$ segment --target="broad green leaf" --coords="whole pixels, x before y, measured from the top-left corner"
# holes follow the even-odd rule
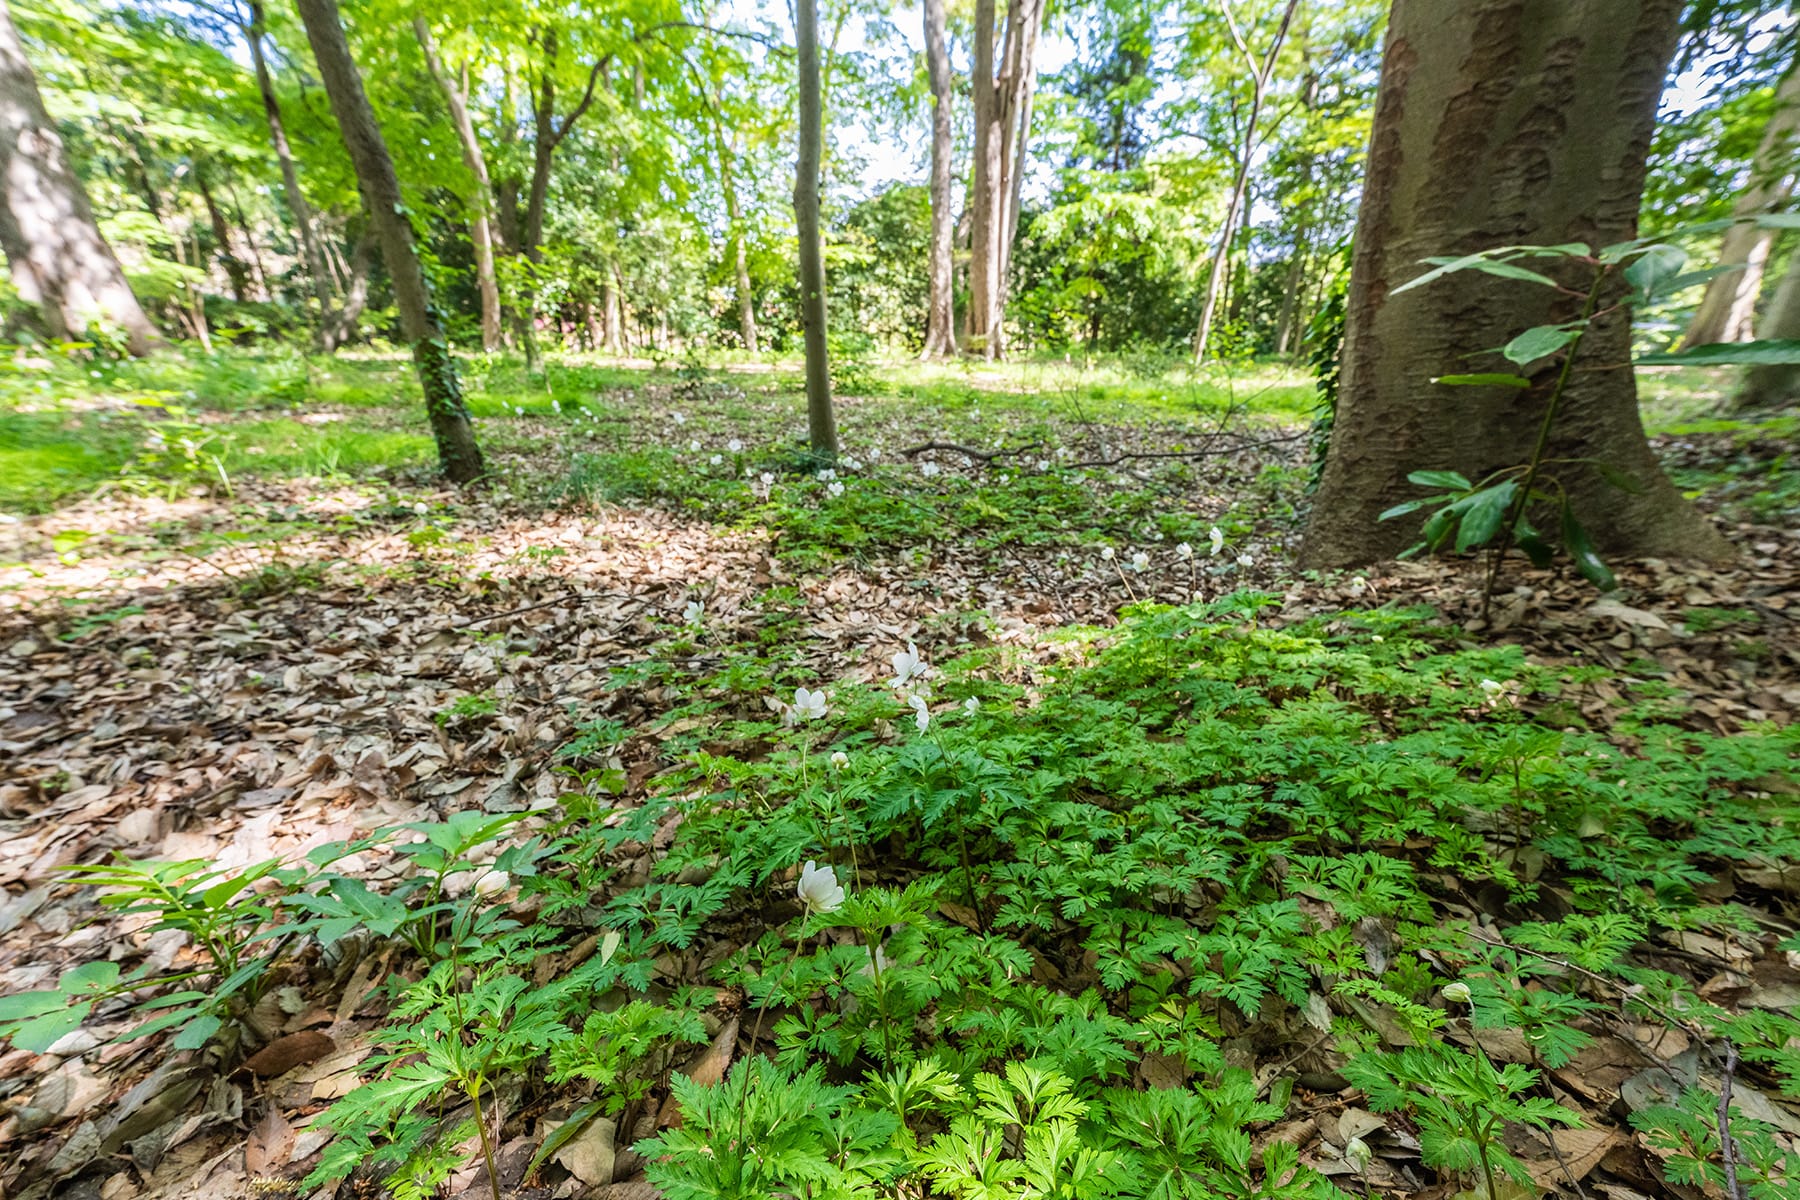
[[[1519,488],[1516,481],[1509,479],[1469,497],[1458,532],[1455,549],[1460,553],[1473,547],[1485,545],[1500,530],[1508,510]]]
[[[1531,384],[1529,380],[1515,374],[1503,373],[1449,374],[1434,378],[1433,383],[1452,386],[1501,386],[1519,389],[1529,388]]]
[[[1683,352],[1653,353],[1639,356],[1635,361],[1642,365],[1800,365],[1800,339],[1767,339],[1740,343],[1711,343]]]
[[[1446,470],[1422,470],[1408,473],[1408,482],[1424,487],[1448,488],[1461,492],[1470,490],[1474,485],[1459,472]]]
[[[58,990],[68,994],[106,989],[117,983],[120,975],[120,967],[118,963],[102,960],[82,964],[63,972],[58,981]]]
[[[1627,282],[1638,291],[1642,299],[1649,300],[1660,294],[1667,283],[1679,277],[1688,257],[1687,252],[1680,247],[1666,243],[1657,243],[1651,245],[1637,258],[1626,267],[1623,273]]]
[[[203,1048],[223,1025],[221,1019],[211,1015],[200,1015],[182,1029],[173,1040],[173,1047],[178,1050],[194,1050]]]
[[[1389,295],[1396,295],[1431,282],[1450,274],[1471,269],[1511,278],[1522,279],[1554,287],[1556,282],[1538,273],[1497,260],[1495,256],[1533,247],[1506,247],[1450,259],[1432,258],[1423,261],[1439,264],[1432,270],[1394,289]]]
[[[0,1022],[20,1021],[61,1010],[68,1004],[68,998],[62,991],[29,991],[0,996]]]
[[[1565,503],[1562,512],[1562,534],[1565,547],[1570,553],[1583,577],[1602,591],[1610,591],[1617,587],[1616,577],[1597,554],[1585,529],[1579,522],[1570,506]]]
[[[1417,511],[1427,506],[1453,499],[1451,496],[1441,495],[1410,501],[1394,506],[1384,511],[1379,515],[1378,520],[1387,520],[1413,512]]]
[[[13,1046],[39,1054],[45,1053],[60,1039],[79,1027],[91,1009],[91,1002],[84,1001],[59,1011],[41,1015],[17,1027],[12,1034]]]
[[[1763,228],[1782,230],[1800,229],[1800,212],[1780,212],[1763,214],[1753,219],[1756,225]]]
[[[1501,351],[1508,360],[1523,367],[1567,346],[1579,336],[1579,331],[1564,326],[1548,325],[1528,329],[1511,340]]]
[[[1553,548],[1539,536],[1535,534],[1522,535],[1517,539],[1517,544],[1534,566],[1541,569],[1549,567],[1553,560]]]
[[[603,1109],[605,1102],[603,1098],[591,1101],[577,1109],[548,1135],[529,1163],[525,1173],[527,1179],[547,1160],[584,1129],[591,1119]]]

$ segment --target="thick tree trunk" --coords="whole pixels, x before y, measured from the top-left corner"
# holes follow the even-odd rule
[[[1194,360],[1198,362],[1204,359],[1239,218],[1246,204],[1250,173],[1257,143],[1257,126],[1275,63],[1293,20],[1299,0],[1288,0],[1279,26],[1266,52],[1259,62],[1238,30],[1229,0],[1220,1],[1232,38],[1251,69],[1252,97],[1238,157],[1237,168],[1217,249],[1213,257],[1203,298],[1201,314],[1194,341]]]
[[[1473,480],[1528,461],[1553,380],[1542,370],[1529,390],[1441,386],[1430,381],[1445,373],[1511,369],[1486,352],[1529,328],[1578,318],[1581,302],[1542,286],[1470,272],[1394,296],[1393,289],[1421,273],[1420,259],[1516,244],[1613,243],[1634,237],[1658,99],[1678,34],[1682,0],[1396,0],[1391,14],[1354,251],[1339,395],[1329,452],[1303,544],[1302,561],[1308,567],[1348,566],[1390,556],[1418,539],[1418,517],[1379,521],[1382,510],[1423,493],[1405,480],[1409,470],[1454,469]],[[1644,437],[1631,370],[1628,312],[1615,307],[1584,338],[1549,444],[1555,473],[1599,548],[1616,554],[1723,557],[1728,547],[1666,480]],[[1613,486],[1584,461],[1601,461],[1634,481],[1636,492]]]
[[[115,255],[98,230],[85,189],[69,163],[58,131],[48,115],[5,0],[0,0],[0,247],[4,248],[14,284],[22,298],[37,305],[53,337],[79,341],[94,321],[123,333],[132,354],[144,355],[158,342],[158,334],[131,291]]]
[[[431,73],[445,97],[460,144],[464,161],[474,181],[470,199],[470,232],[480,306],[481,342],[484,352],[498,351],[501,343],[500,308],[492,227],[493,194],[485,157],[470,116],[468,106],[468,79],[466,66],[460,81],[448,70],[439,55],[427,21],[421,16],[414,17],[414,30]]]
[[[229,223],[223,210],[217,202],[209,185],[204,165],[196,162],[194,173],[195,184],[204,204],[217,248],[217,254],[227,276],[234,299],[239,303],[248,302],[249,274],[246,263],[235,255],[232,248]]]
[[[294,222],[319,309],[320,330],[325,329],[332,305],[328,268],[313,222],[313,213],[300,185],[272,76],[263,53],[266,19],[262,0],[248,0],[250,21],[241,31],[248,45],[271,139],[282,177],[284,197]]]
[[[1723,237],[1719,261],[1722,265],[1743,264],[1743,269],[1712,278],[1681,342],[1681,349],[1718,342],[1740,342],[1753,339],[1754,314],[1766,266],[1777,232],[1748,222],[1731,227]],[[1791,67],[1776,92],[1775,105],[1752,165],[1750,181],[1734,207],[1735,216],[1746,217],[1767,213],[1784,203],[1792,192],[1796,159],[1800,159],[1800,67]]]
[[[793,194],[798,240],[800,299],[805,351],[805,369],[810,447],[815,458],[833,462],[840,453],[829,371],[825,282],[820,229],[820,163],[822,151],[822,110],[816,0],[796,0],[796,25],[799,121],[796,178]]]
[[[1044,13],[1043,0],[1010,0],[997,72],[995,63],[996,15],[993,0],[977,0],[972,87],[975,122],[975,145],[969,202],[972,218],[966,348],[989,359],[1004,355],[1005,278],[1016,219],[1017,179],[1022,174],[1029,106],[1035,67],[1035,48]]]
[[[930,188],[931,228],[928,261],[928,312],[922,357],[929,358],[955,354],[953,234],[955,216],[952,208],[953,138],[953,77],[947,43],[944,0],[922,0],[928,71],[932,96],[933,133]]]
[[[338,123],[390,276],[403,334],[410,344],[443,470],[454,482],[468,483],[482,476],[484,466],[444,330],[430,301],[428,285],[416,251],[412,227],[402,207],[402,197],[393,164],[349,50],[335,0],[298,0],[298,6],[330,105]]]
[[[1738,409],[1764,409],[1788,406],[1800,401],[1800,365],[1762,365],[1750,368],[1739,391],[1733,399]],[[1800,247],[1796,247],[1765,315],[1764,338],[1800,340]]]

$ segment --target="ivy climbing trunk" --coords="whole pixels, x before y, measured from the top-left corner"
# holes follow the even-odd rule
[[[804,338],[806,390],[810,447],[815,458],[834,462],[839,450],[829,370],[825,282],[820,229],[820,168],[822,152],[822,109],[816,0],[796,0],[796,24],[799,122],[796,175],[793,196],[798,240],[800,303]]]
[[[81,340],[92,322],[121,332],[132,354],[145,355],[160,339],[132,292],[114,253],[98,229],[86,191],[68,159],[59,133],[47,113],[32,70],[5,0],[0,0],[0,247],[4,248],[14,285],[23,299],[37,305],[52,336],[66,340]]]
[[[1702,344],[1751,341],[1756,306],[1777,231],[1747,222],[1729,228],[1723,236],[1719,261],[1722,266],[1743,265],[1741,269],[1712,278],[1684,334],[1680,349],[1689,349]],[[1749,182],[1734,207],[1734,216],[1748,217],[1770,212],[1785,203],[1792,191],[1796,160],[1800,158],[1800,66],[1791,66],[1775,93],[1775,105],[1754,158]]]
[[[1469,272],[1394,296],[1393,289],[1422,273],[1421,259],[1520,244],[1613,243],[1634,238],[1657,104],[1679,32],[1682,0],[1396,0],[1391,12],[1353,257],[1340,385],[1332,437],[1300,557],[1307,567],[1349,566],[1388,557],[1419,539],[1417,519],[1379,520],[1384,509],[1424,494],[1405,477],[1422,469],[1453,469],[1473,480],[1529,460],[1555,372],[1540,366],[1526,390],[1437,385],[1434,376],[1508,368],[1491,351],[1530,327],[1570,321],[1580,312],[1581,299],[1536,285]],[[1596,322],[1583,341],[1548,444],[1558,478],[1599,549],[1615,554],[1724,558],[1729,548],[1667,481],[1644,436],[1631,369],[1629,313],[1617,308]],[[1598,461],[1634,482],[1632,491],[1615,486],[1589,464]]]
[[[485,469],[443,328],[431,301],[393,164],[349,49],[335,0],[296,0],[331,108],[350,158],[391,281],[403,335],[410,344],[444,474],[456,483],[471,483]]]
[[[927,320],[922,357],[928,358],[952,355],[956,350],[954,318],[954,264],[953,257],[954,213],[952,207],[953,135],[952,106],[954,94],[951,64],[947,45],[945,0],[922,0],[927,62],[932,98],[932,149],[930,186],[931,226],[928,259],[928,297]]]
[[[494,352],[501,347],[501,319],[493,234],[493,193],[485,156],[468,110],[469,79],[466,64],[459,77],[451,73],[442,60],[425,18],[415,15],[413,26],[430,72],[445,97],[459,141],[465,165],[473,181],[470,197],[470,234],[480,306],[481,343],[484,351]]]

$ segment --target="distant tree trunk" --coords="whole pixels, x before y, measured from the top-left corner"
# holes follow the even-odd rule
[[[967,348],[988,358],[1003,357],[1005,280],[1015,217],[1015,177],[1023,171],[1025,136],[1020,122],[1028,119],[1038,34],[1044,14],[1043,0],[1010,0],[998,72],[995,65],[996,15],[994,0],[977,0],[972,88],[975,123],[975,144],[969,203],[972,215]]]
[[[158,334],[131,291],[115,255],[98,230],[86,191],[68,161],[59,133],[48,115],[5,0],[0,0],[0,247],[4,248],[14,284],[22,298],[37,305],[53,337],[80,341],[92,321],[122,332],[133,355],[144,355],[158,342]]]
[[[1277,356],[1287,356],[1293,348],[1295,341],[1294,335],[1300,323],[1298,319],[1300,298],[1304,289],[1307,246],[1303,239],[1297,239],[1288,267],[1284,283],[1282,305],[1278,320],[1276,350]]]
[[[1516,244],[1613,243],[1635,238],[1648,151],[1664,76],[1676,45],[1683,0],[1396,0],[1391,12],[1354,249],[1340,390],[1329,450],[1300,557],[1306,567],[1344,567],[1388,557],[1418,539],[1419,518],[1380,521],[1384,509],[1422,494],[1405,476],[1420,469],[1453,469],[1473,480],[1529,460],[1555,373],[1539,371],[1530,389],[1442,387],[1433,376],[1489,369],[1478,355],[1532,327],[1574,319],[1582,302],[1548,288],[1471,272],[1395,296],[1392,289],[1421,272],[1420,259]],[[1644,436],[1630,361],[1629,313],[1617,308],[1594,324],[1583,342],[1548,445],[1556,476],[1600,550],[1627,555],[1725,557],[1729,548],[1666,479]],[[1598,460],[1635,482],[1635,491],[1614,486],[1587,464]]]
[[[366,229],[355,241],[348,266],[343,301],[327,318],[330,328],[326,331],[332,346],[341,346],[355,336],[360,318],[368,299],[370,273],[374,239],[371,232]]]
[[[480,477],[485,467],[461,393],[455,364],[439,318],[430,301],[428,286],[415,247],[412,227],[403,210],[401,193],[393,164],[348,47],[335,0],[298,0],[297,4],[330,105],[338,123],[390,276],[403,334],[410,344],[443,470],[456,483],[468,483]]]
[[[1777,231],[1745,222],[1725,231],[1719,261],[1721,265],[1745,264],[1742,269],[1712,278],[1680,344],[1683,350],[1703,344],[1752,340],[1755,309],[1765,270]],[[1800,66],[1792,66],[1776,91],[1775,105],[1752,164],[1750,181],[1734,207],[1734,215],[1744,217],[1770,212],[1786,201],[1792,191],[1794,167],[1800,151]]]
[[[1257,127],[1271,75],[1300,1],[1288,0],[1279,26],[1267,50],[1259,62],[1239,30],[1229,0],[1219,0],[1233,42],[1251,69],[1252,96],[1238,157],[1237,168],[1217,249],[1214,254],[1203,298],[1201,314],[1194,341],[1194,360],[1199,363],[1205,355],[1240,215],[1246,206],[1249,178],[1257,143]]]
[[[242,304],[248,301],[249,273],[245,263],[233,253],[229,223],[224,212],[214,196],[207,179],[207,172],[203,163],[196,162],[193,174],[197,189],[205,207],[217,249],[219,260],[225,271],[235,300]]]
[[[332,305],[328,266],[313,223],[313,213],[300,185],[272,76],[263,53],[263,40],[266,30],[266,16],[262,0],[246,0],[251,21],[240,28],[249,49],[271,139],[282,175],[284,196],[295,226],[319,309],[320,348],[329,351],[334,348],[324,334]]]
[[[928,69],[932,96],[933,133],[930,189],[931,229],[928,262],[929,283],[927,321],[922,357],[929,358],[955,354],[953,234],[955,217],[952,198],[953,114],[954,88],[946,35],[945,0],[922,0]]]
[[[820,163],[822,151],[822,112],[816,0],[796,0],[796,25],[799,121],[796,178],[793,194],[798,240],[800,301],[805,351],[805,372],[810,445],[814,457],[833,462],[840,453],[829,373],[825,282],[820,229]]]
[[[1788,406],[1800,400],[1800,365],[1761,365],[1750,368],[1739,391],[1733,399],[1737,409],[1764,409]],[[1800,246],[1790,254],[1788,265],[1765,315],[1763,337],[1770,339],[1800,340]]]
[[[732,150],[726,140],[716,106],[713,113],[715,134],[720,158],[720,178],[726,204],[733,250],[735,291],[739,314],[741,335],[745,349],[752,354],[760,352],[751,279],[748,268],[747,241],[739,199],[732,172]]]
[[[239,232],[243,235],[245,246],[249,254],[248,261],[257,283],[260,293],[265,300],[273,300],[273,295],[266,269],[263,264],[259,246],[251,229],[245,210],[228,178],[226,187]]]
[[[427,21],[420,15],[412,22],[429,70],[444,95],[460,142],[464,162],[474,180],[470,200],[470,230],[480,307],[481,345],[485,352],[497,351],[501,345],[500,310],[491,215],[494,201],[485,156],[468,110],[468,73],[465,65],[461,80],[451,74],[439,56]]]
[[[1006,351],[1003,315],[1009,292],[1011,255],[1016,240],[1028,152],[1035,88],[1035,55],[1044,12],[1042,0],[1033,5],[1013,7],[1007,42],[1009,57],[1002,74],[1011,85],[1013,114],[1004,121],[1001,159],[1005,169],[998,248],[998,272],[994,281],[996,314],[993,324],[997,356]]]

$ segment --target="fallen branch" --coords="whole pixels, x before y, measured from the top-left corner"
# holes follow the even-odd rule
[[[1215,448],[1210,445],[1201,449],[1186,451],[1148,451],[1124,452],[1112,458],[1077,461],[1066,465],[1073,468],[1114,466],[1127,461],[1167,459],[1197,459],[1292,442],[1310,436],[1310,430],[1304,430],[1297,433]]]
[[[934,450],[956,452],[987,464],[1001,458],[1021,456],[1043,448],[1043,442],[1034,442],[1020,447],[990,451],[984,451],[957,443],[931,441],[899,451],[903,455],[910,458],[922,453]]]

